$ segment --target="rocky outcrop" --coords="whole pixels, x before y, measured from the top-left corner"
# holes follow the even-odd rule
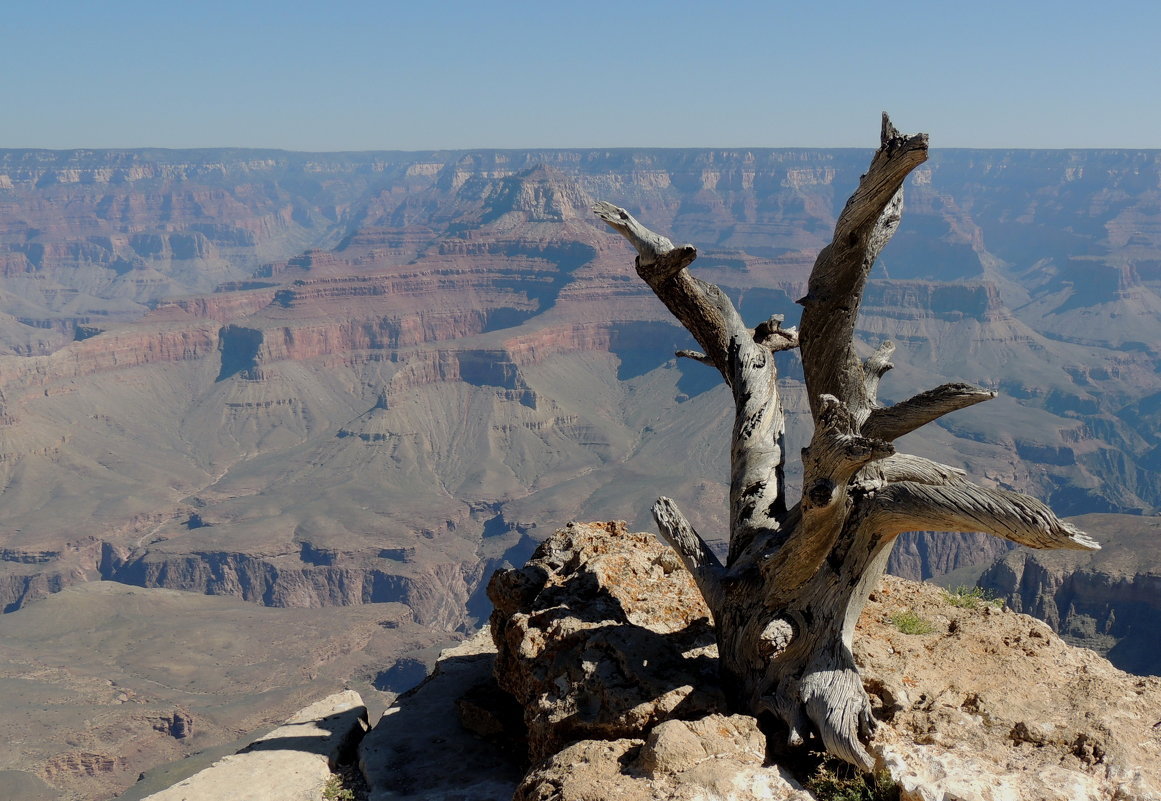
[[[628,532],[623,522],[602,526],[571,525],[547,540],[523,569],[495,573],[487,589],[494,606],[490,625],[499,649],[495,674],[500,687],[514,696],[525,711],[530,757],[538,762],[575,739],[618,739],[640,732],[672,717],[695,718],[725,706],[715,680],[716,662],[710,654],[714,641],[708,611],[690,582],[671,577],[683,570],[673,553],[658,546],[653,535]],[[637,552],[642,558],[625,559],[626,552]]]
[[[714,647],[688,637],[706,631],[691,580],[681,567],[668,568],[673,555],[646,535],[632,535],[620,524],[571,524],[545,541],[525,568],[498,573],[490,586],[497,607],[490,625],[498,647],[495,677],[524,706],[532,768],[515,794],[518,799],[578,799],[808,798],[809,776],[792,777],[776,764],[802,765],[781,752],[753,720],[727,713],[713,684]],[[870,747],[881,769],[889,773],[904,801],[967,799],[1151,800],[1161,798],[1160,679],[1125,675],[1091,652],[1065,645],[1043,622],[988,604],[952,603],[940,589],[887,577],[872,596],[855,633],[856,658],[881,725]],[[926,623],[922,634],[904,633],[893,623],[904,612]]]
[[[0,610],[6,613],[14,611],[30,602],[59,591],[70,584],[91,579],[84,575],[76,576],[70,571],[39,572],[30,574],[6,570],[0,577]]]
[[[0,612],[7,613],[19,609],[27,604],[75,584],[99,579],[105,548],[104,544],[91,537],[65,543],[58,549],[29,549],[11,548],[0,551]]]
[[[863,307],[877,316],[916,320],[928,318],[957,322],[966,318],[981,322],[992,323],[1003,322],[1011,317],[997,286],[989,283],[939,283],[931,282],[879,280],[869,282],[863,300]]]
[[[8,613],[79,582],[107,580],[133,586],[180,590],[202,594],[228,596],[267,606],[287,608],[311,608],[382,603],[403,603],[410,608],[417,623],[450,632],[467,624],[466,606],[477,564],[439,564],[411,567],[404,572],[390,572],[390,564],[407,564],[415,554],[376,551],[368,554],[316,550],[307,542],[298,554],[278,554],[197,551],[186,555],[147,550],[126,554],[110,544],[93,541],[82,548],[77,543],[70,546],[68,553],[48,552],[27,553],[9,548],[0,573],[0,609]],[[29,573],[29,565],[44,562],[55,570]]]
[[[1161,741],[1156,728],[1161,707],[1161,680],[1122,673],[1090,650],[1068,646],[1044,624],[1029,617],[988,604],[956,606],[938,589],[889,579],[879,587],[855,634],[856,654],[868,691],[883,701],[879,716],[885,724],[873,742],[878,759],[900,785],[903,799],[1013,799],[1161,799]],[[931,625],[929,634],[907,634],[895,626],[903,612]]]
[[[728,716],[716,713],[692,721],[668,720],[651,729],[646,739],[588,740],[572,743],[529,772],[513,797],[513,801],[554,801],[560,799],[583,801],[614,798],[629,801],[700,801],[707,798],[728,801],[812,801],[816,797],[803,789],[787,770],[766,764],[766,739],[753,718],[740,715]]]

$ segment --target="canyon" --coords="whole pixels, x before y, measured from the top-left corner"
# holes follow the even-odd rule
[[[633,530],[652,528],[647,507],[658,494],[675,498],[707,538],[724,531],[730,398],[709,368],[673,354],[693,343],[632,272],[631,250],[592,218],[591,202],[612,199],[649,225],[700,248],[696,272],[725,289],[751,325],[779,312],[793,325],[810,266],[870,153],[857,150],[683,150],[617,149],[320,154],[267,151],[0,151],[0,585],[0,634],[57,603],[66,617],[92,584],[222,597],[221,625],[239,639],[262,641],[278,628],[249,611],[325,615],[336,636],[361,631],[329,675],[381,704],[406,686],[389,678],[420,673],[434,646],[474,630],[491,610],[482,588],[495,569],[522,564],[541,538],[571,519],[624,519]],[[1142,561],[1130,575],[1156,573],[1135,527],[1155,519],[1161,499],[1161,154],[1149,151],[936,151],[906,188],[904,223],[872,274],[859,325],[869,350],[887,338],[898,346],[881,394],[889,402],[946,381],[964,380],[998,391],[1000,397],[911,436],[905,450],[963,468],[977,480],[1043,497],[1061,514],[1107,517],[1098,536],[1110,556],[1125,548]],[[1057,609],[1060,629],[1123,635],[1125,613],[1083,606],[1117,582],[1073,578],[987,537],[908,535],[894,551],[893,572],[921,579],[998,562],[988,586],[1022,611]],[[4,761],[76,794],[80,776],[103,771],[110,789],[147,763],[104,769],[118,756],[47,734]],[[789,450],[796,452],[810,434],[799,364],[785,353]],[[90,670],[47,663],[31,644],[4,664],[8,693],[19,694],[36,671]],[[252,709],[236,719],[215,711],[220,736],[260,725]],[[304,697],[289,691],[269,708],[269,721],[283,719]],[[91,718],[121,714],[125,706],[91,693]],[[196,749],[171,737],[158,761]],[[372,620],[380,609],[399,610],[390,629]],[[181,633],[180,616],[168,615],[154,625]],[[153,687],[156,704],[189,700]]]

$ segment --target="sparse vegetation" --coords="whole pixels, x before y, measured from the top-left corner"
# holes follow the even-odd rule
[[[953,606],[959,608],[976,609],[986,606],[1002,608],[1004,603],[1002,599],[996,598],[982,587],[961,585],[945,591],[945,599]]]
[[[342,777],[336,774],[331,777],[323,787],[322,798],[326,801],[354,801],[356,792],[343,786],[343,781]]]
[[[904,612],[897,612],[890,617],[890,622],[902,633],[912,635],[920,635],[929,634],[935,631],[935,625],[918,615],[914,610],[908,610]]]
[[[852,766],[833,758],[828,758],[823,760],[810,778],[804,783],[805,787],[821,801],[896,801],[899,797],[898,787],[886,771],[871,773],[862,773]]]

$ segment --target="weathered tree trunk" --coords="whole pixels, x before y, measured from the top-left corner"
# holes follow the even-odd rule
[[[900,223],[903,179],[927,157],[927,135],[901,136],[884,114],[880,147],[838,220],[832,242],[818,255],[810,279],[799,331],[783,328],[780,314],[751,330],[719,287],[697,279],[687,269],[698,255],[692,245],[679,246],[642,226],[624,210],[605,202],[594,205],[594,212],[636,248],[636,270],[704,350],[680,353],[717,368],[734,393],[736,416],[732,434],[729,556],[724,566],[668,498],[660,498],[652,509],[661,533],[682,558],[714,614],[722,674],[738,708],[760,716],[770,712],[785,725],[791,746],[817,736],[829,752],[869,771],[874,764],[863,743],[876,725],[851,652],[854,626],[871,590],[881,577],[895,536],[905,531],[983,531],[1037,548],[1096,549],[1096,544],[1031,497],[982,487],[965,480],[962,471],[921,458],[897,454],[890,442],[948,413],[994,397],[995,393],[965,384],[947,384],[885,409],[877,405],[878,380],[890,367],[891,343],[885,343],[865,361],[858,358],[853,336],[867,273]],[[804,484],[800,503],[788,508],[784,486],[784,420],[773,353],[799,347],[815,432],[803,454]]]

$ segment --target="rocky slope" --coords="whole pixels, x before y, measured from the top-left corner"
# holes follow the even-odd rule
[[[784,753],[753,718],[726,713],[714,679],[715,652],[706,615],[686,570],[650,535],[629,533],[623,524],[572,524],[546,540],[524,568],[498,573],[488,590],[496,605],[490,627],[498,649],[494,679],[523,709],[531,767],[516,791],[515,799],[793,799],[810,800],[811,771],[802,754]],[[903,799],[1061,799],[1161,799],[1161,680],[1124,674],[1090,651],[1069,647],[1039,621],[990,604],[956,605],[940,589],[887,577],[872,596],[855,633],[856,658],[881,725],[870,748]],[[890,621],[904,611],[928,623],[926,634],[903,633]],[[444,786],[432,797],[453,798],[452,788]]]

